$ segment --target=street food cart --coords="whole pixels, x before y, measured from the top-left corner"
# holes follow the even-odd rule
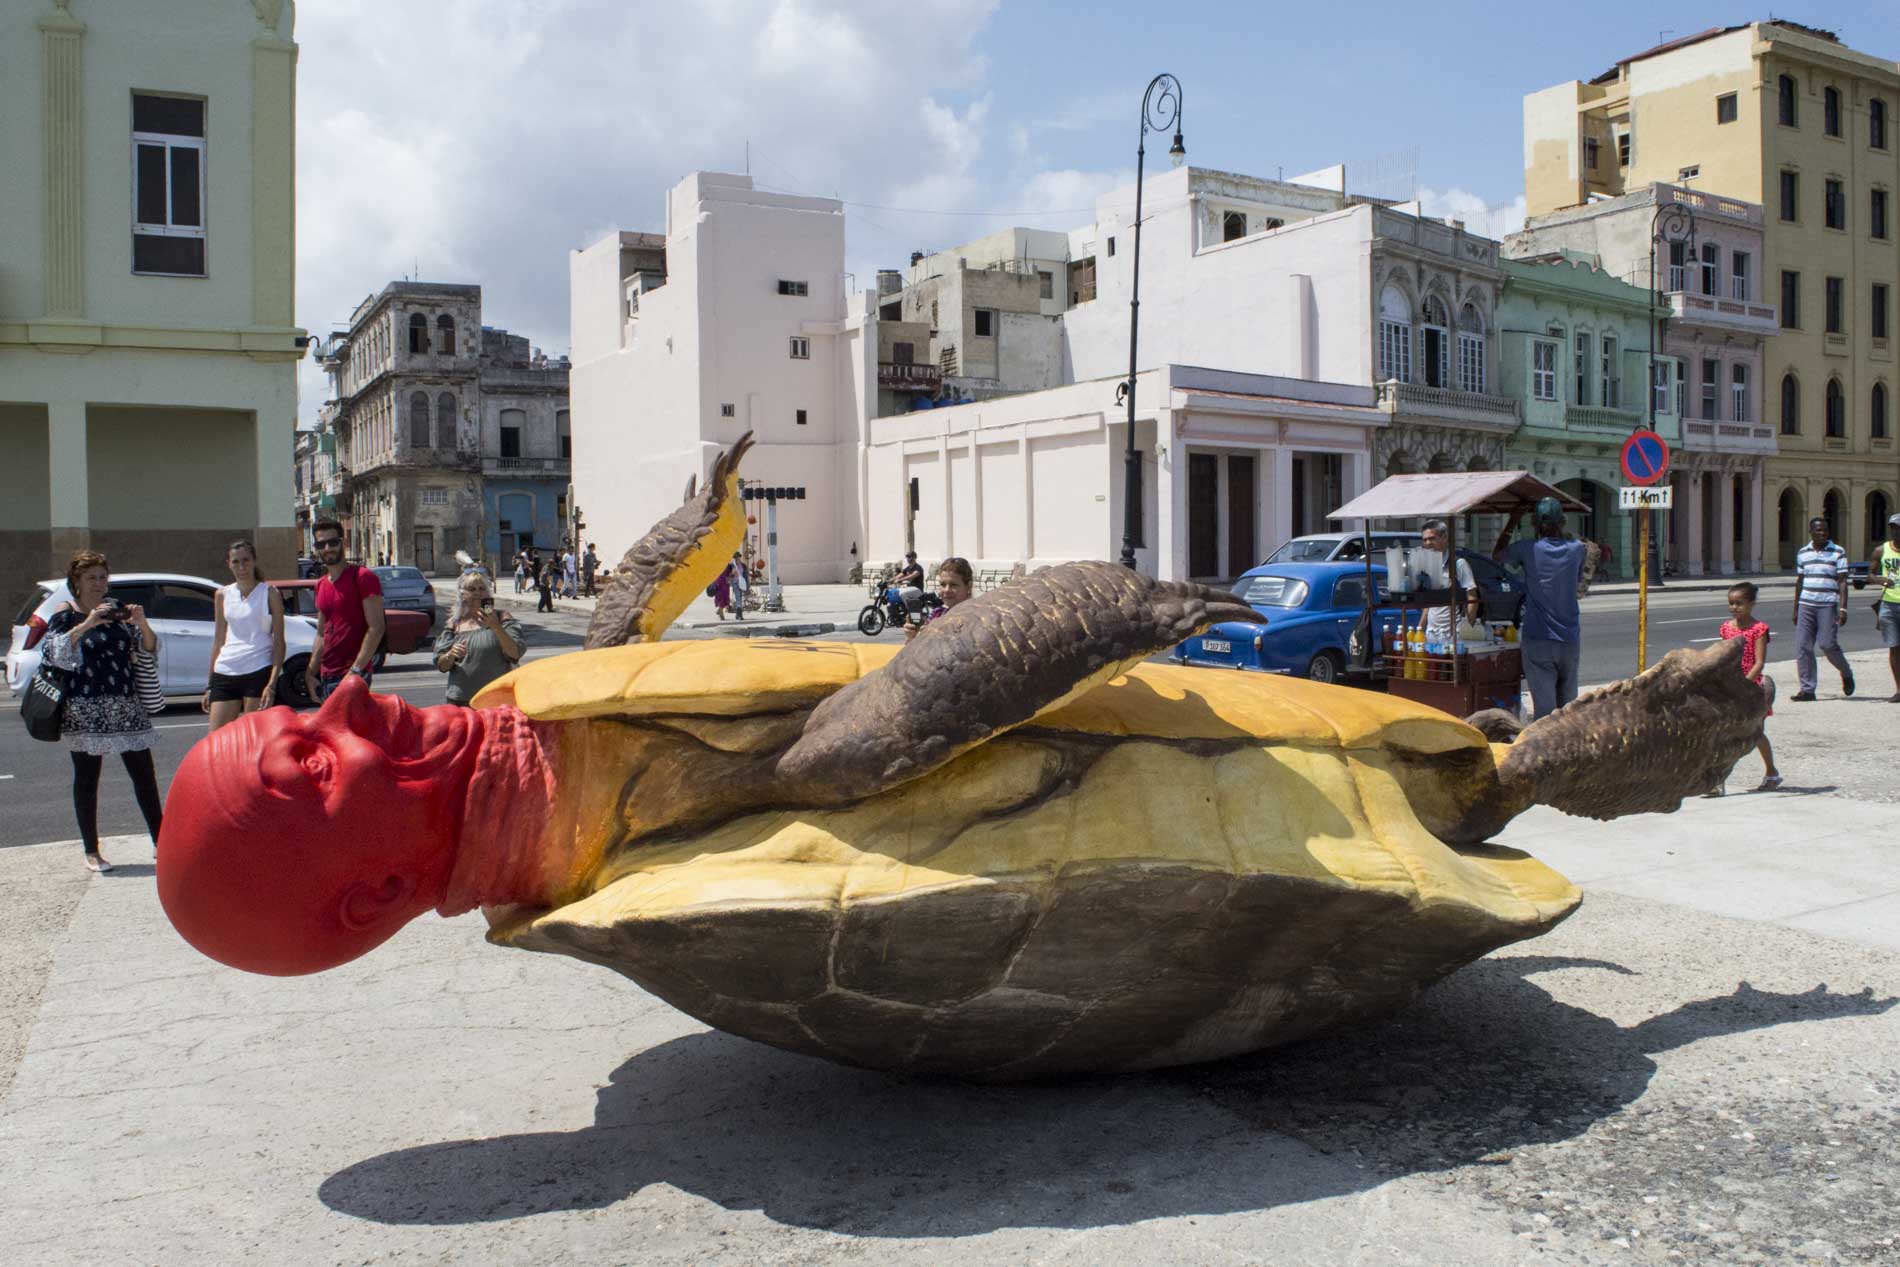
[[[1391,693],[1464,718],[1492,706],[1517,711],[1522,688],[1522,655],[1514,640],[1470,643],[1459,633],[1465,601],[1456,584],[1457,517],[1469,514],[1528,514],[1542,497],[1556,498],[1568,511],[1585,512],[1583,503],[1524,471],[1476,471],[1394,475],[1328,515],[1333,521],[1359,521],[1370,544],[1374,521],[1443,518],[1449,527],[1442,570],[1422,569],[1398,590],[1386,585],[1383,600],[1374,575],[1375,551],[1366,549],[1367,603],[1364,625],[1372,641],[1368,651],[1374,676]],[[1409,635],[1408,613],[1417,611],[1423,627],[1427,609],[1449,606],[1453,613],[1450,645],[1427,650]],[[1380,608],[1397,610],[1396,624],[1383,625]]]

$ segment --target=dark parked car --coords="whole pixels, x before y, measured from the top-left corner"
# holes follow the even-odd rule
[[[432,632],[437,618],[437,601],[433,586],[423,572],[414,567],[390,565],[371,568],[382,585],[385,611],[399,610],[422,613],[428,618],[427,631]]]

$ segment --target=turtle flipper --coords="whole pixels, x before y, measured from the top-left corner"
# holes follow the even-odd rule
[[[689,481],[687,501],[656,525],[624,555],[606,590],[602,592],[583,644],[588,650],[658,639],[698,594],[721,573],[744,537],[744,517],[737,487],[738,464],[753,442],[749,431],[730,450],[720,453],[703,489],[694,495]]]
[[[1255,619],[1254,611],[1225,591],[1197,584],[1155,581],[1125,567],[1103,561],[1053,566],[972,599],[928,624],[886,667],[847,686],[816,706],[799,739],[776,762],[781,789],[823,789],[832,800],[862,797],[927,773],[968,749],[1111,679],[1146,657],[1223,620]]]
[[[1594,691],[1524,728],[1508,748],[1498,747],[1497,779],[1470,800],[1465,821],[1441,830],[1441,838],[1461,843],[1483,841],[1532,804],[1545,804],[1574,815],[1604,820],[1631,814],[1673,812],[1687,798],[1712,790],[1759,741],[1769,704],[1764,690],[1741,673],[1742,642],[1736,639],[1702,649],[1678,648],[1641,675]]]

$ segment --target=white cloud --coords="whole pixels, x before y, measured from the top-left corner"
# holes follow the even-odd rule
[[[1423,214],[1434,218],[1452,217],[1463,221],[1471,232],[1494,239],[1500,239],[1523,228],[1527,206],[1525,196],[1520,194],[1507,203],[1495,206],[1489,205],[1481,196],[1459,188],[1440,191],[1422,188],[1418,193]]]

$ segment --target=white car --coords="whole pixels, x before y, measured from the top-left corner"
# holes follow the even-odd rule
[[[202,577],[161,573],[114,573],[109,582],[109,596],[124,603],[141,605],[160,640],[159,669],[162,688],[167,696],[201,696],[207,685],[215,626],[214,594],[219,585]],[[38,670],[42,654],[40,646],[52,614],[71,597],[64,578],[41,580],[15,619],[6,659],[7,683],[16,695]],[[315,640],[316,624],[312,618],[285,613],[286,660],[279,681],[280,701],[298,708],[309,705],[303,675]]]

